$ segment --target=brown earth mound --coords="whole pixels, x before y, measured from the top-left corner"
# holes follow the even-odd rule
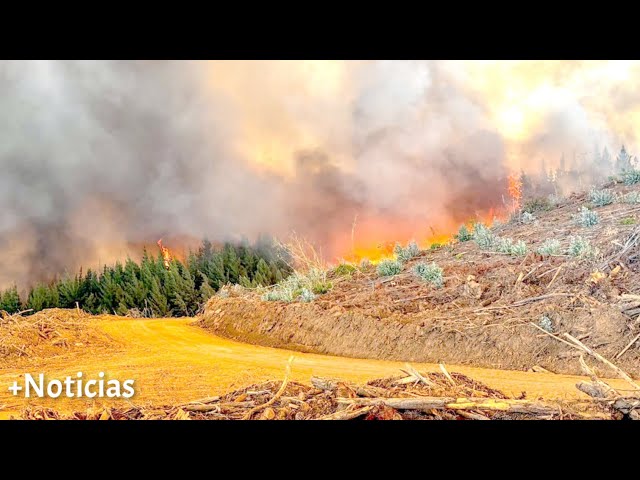
[[[96,321],[107,316],[93,316],[77,310],[48,309],[29,316],[3,314],[0,318],[0,367],[13,367],[34,361],[87,349],[114,348],[114,342],[107,334],[94,326]]]
[[[598,208],[589,204],[589,195],[584,193],[574,195],[552,209],[536,211],[534,221],[515,220],[492,229],[496,235],[526,242],[529,254],[521,257],[483,251],[473,241],[457,242],[425,252],[405,264],[401,274],[388,278],[380,278],[374,265],[358,269],[349,276],[333,277],[333,289],[309,303],[262,301],[258,291],[237,288],[226,290],[210,300],[199,324],[223,336],[263,345],[344,356],[424,362],[442,361],[495,368],[528,369],[538,365],[557,373],[580,374],[577,358],[581,353],[560,339],[566,332],[636,377],[640,376],[640,341],[632,343],[640,331],[640,204],[617,203]],[[572,237],[577,235],[588,239],[601,251],[596,259],[580,259],[568,255],[544,256],[535,253],[545,239],[558,239],[565,252]],[[411,270],[416,263],[434,261],[444,270],[444,287],[439,289],[421,281]],[[580,227],[572,217],[586,204],[598,213],[601,222],[592,227]],[[609,184],[617,195],[639,190],[637,186],[631,187]],[[597,373],[609,376],[612,372],[604,367]]]

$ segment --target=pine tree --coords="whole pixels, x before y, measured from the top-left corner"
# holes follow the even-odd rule
[[[596,149],[595,153],[594,158],[595,169],[597,173],[603,175],[607,175],[611,173],[612,167],[611,162],[611,158],[607,148],[605,146],[601,153]]]
[[[619,154],[616,160],[616,172],[621,173],[632,169],[632,164],[631,162],[632,158],[626,151],[624,145],[623,145]]]
[[[37,286],[32,289],[28,297],[26,308],[33,310],[34,313],[48,308],[56,308],[58,305],[58,292],[55,285],[38,284]]]
[[[216,290],[220,288],[226,281],[225,274],[224,261],[222,253],[218,252],[208,261],[203,270],[209,281],[210,286]]]
[[[21,303],[19,295],[17,290],[17,286],[14,286],[3,292],[0,292],[0,311],[4,311],[10,314],[14,314],[20,311],[21,307]]]
[[[125,295],[122,285],[122,265],[109,269],[105,268],[104,272],[100,279],[99,286],[99,310],[106,313],[123,315],[127,313],[127,307]]]
[[[256,273],[254,277],[254,282],[256,286],[261,286],[265,287],[272,284],[272,273],[270,268],[266,261],[262,258],[258,261]]]
[[[99,299],[100,289],[98,276],[89,268],[81,284],[80,293],[80,299],[79,303],[81,308],[94,314],[100,311]]]
[[[237,254],[236,249],[231,243],[225,243],[223,251],[223,260],[225,280],[230,283],[235,284],[239,283],[239,278],[241,274],[240,269],[241,265],[240,260]]]
[[[198,300],[200,304],[204,304],[215,294],[215,290],[211,287],[207,278],[202,272],[198,272],[201,279],[199,290]]]
[[[170,310],[169,307],[167,297],[162,291],[157,277],[152,277],[150,282],[149,305],[153,314],[158,317],[164,317],[168,316]]]
[[[148,296],[148,290],[141,278],[142,274],[141,269],[134,261],[129,258],[125,263],[122,284],[123,292],[124,290],[125,304],[127,310],[134,308],[141,310],[143,310],[145,306],[145,300]]]
[[[194,314],[198,307],[198,293],[195,289],[195,283],[189,272],[186,268],[176,264],[171,267],[167,277],[167,296],[169,300],[169,304],[174,315],[190,315]]]
[[[61,308],[76,308],[76,302],[79,304],[82,299],[82,281],[80,276],[72,277],[67,274],[58,284],[58,306]]]
[[[282,281],[286,275],[290,273],[288,268],[280,268],[276,261],[270,262],[271,276],[272,284],[278,283]]]

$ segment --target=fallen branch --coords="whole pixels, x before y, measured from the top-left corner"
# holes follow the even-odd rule
[[[409,375],[415,377],[416,381],[419,381],[430,387],[435,387],[435,384],[427,379],[416,370],[410,364],[406,363],[405,365],[406,371]]]
[[[560,266],[549,283],[546,287],[547,291],[549,289],[554,282],[558,276],[562,269],[562,265],[560,265]]]
[[[590,348],[574,337],[567,333],[564,333],[565,338],[567,338],[576,345],[576,347],[581,349],[593,356],[600,361],[604,363],[614,370],[621,377],[625,380],[637,390],[640,390],[640,386],[636,384],[632,378],[628,374],[611,362]]]
[[[529,322],[532,326],[544,333],[544,334],[573,348],[577,348],[576,346],[566,341],[547,331],[542,328],[536,324],[532,322]]]
[[[604,261],[600,266],[601,270],[609,266],[612,262],[619,261],[636,243],[640,242],[640,226],[634,229],[627,238],[626,242],[618,253],[611,256]]]
[[[219,413],[221,410],[221,406],[218,404],[188,404],[190,405],[185,405],[181,407],[184,411],[201,412],[208,412],[215,411]]]
[[[598,401],[606,403],[611,408],[618,411],[624,415],[626,415],[633,420],[640,420],[640,398],[629,397],[625,397],[606,383],[598,379],[594,372],[586,364],[582,355],[580,357],[580,363],[583,370],[591,379],[593,383],[583,382],[579,382],[576,386],[579,390]]]
[[[220,396],[213,396],[211,397],[207,397],[200,399],[188,402],[188,403],[180,405],[180,406],[191,405],[196,405],[207,404],[216,402],[220,400]]]
[[[472,420],[490,420],[490,418],[484,415],[480,414],[476,412],[469,412],[462,410],[458,412],[459,415]]]
[[[400,410],[416,410],[427,411],[435,409],[468,410],[479,410],[502,411],[512,413],[547,415],[558,413],[557,409],[544,404],[522,400],[474,398],[432,397],[400,398],[385,398],[336,398],[339,405],[373,406],[381,404]]]
[[[335,391],[338,387],[338,381],[336,380],[319,377],[313,376],[311,378],[311,383],[316,389],[326,391]]]
[[[559,266],[546,271],[543,273],[537,276],[538,279],[540,279],[544,276],[561,268],[563,266],[561,265]]]
[[[561,296],[568,297],[574,296],[574,294],[566,293],[551,293],[543,295],[540,296],[527,298],[509,305],[503,306],[498,306],[486,307],[474,310],[474,312],[484,311],[489,310],[506,309],[515,307],[519,307],[527,304],[543,300],[548,298]]]
[[[452,386],[456,386],[456,383],[451,376],[442,362],[441,364],[440,362],[439,367],[440,369],[445,376],[451,384]]]
[[[361,416],[373,410],[374,406],[367,406],[362,408],[348,409],[344,410],[335,412],[318,418],[318,420],[350,420]]]
[[[514,286],[517,286],[518,284],[523,282],[536,271],[540,268],[540,265],[536,265],[538,266],[534,266],[525,276],[522,271],[519,274],[517,278]]]
[[[243,420],[247,420],[251,419],[252,415],[257,412],[271,405],[277,401],[283,394],[288,383],[291,372],[291,366],[295,357],[292,355],[289,359],[286,368],[285,376],[283,382],[281,386],[274,396],[267,402],[261,405],[255,407],[250,410],[244,415]]]
[[[587,394],[595,398],[613,398],[619,396],[619,393],[609,385],[599,379],[595,373],[585,362],[583,355],[580,355],[579,361],[582,369],[590,378],[592,383],[588,384],[585,382],[581,382],[576,385],[577,388]]]
[[[587,382],[579,382],[575,385],[577,389],[593,398],[598,399],[606,399],[605,392],[601,388],[593,383]]]
[[[639,338],[640,340],[640,332],[638,335],[634,337],[626,347],[619,353],[615,356],[615,359],[619,359]]]

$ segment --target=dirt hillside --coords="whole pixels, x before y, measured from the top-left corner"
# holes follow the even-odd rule
[[[422,252],[404,265],[402,273],[392,277],[380,277],[375,265],[357,269],[347,276],[330,276],[334,288],[310,302],[263,301],[257,291],[233,289],[211,299],[199,324],[217,334],[255,344],[342,356],[424,362],[446,362],[496,368],[527,370],[536,365],[558,373],[579,374],[580,370],[577,360],[580,352],[559,340],[567,332],[636,377],[640,376],[640,340],[621,353],[640,332],[640,204],[617,201],[605,206],[593,205],[589,192],[573,195],[554,205],[541,201],[529,203],[534,218],[520,216],[492,229],[495,235],[525,242],[529,254],[517,256],[483,250],[474,241],[456,242]],[[444,287],[437,288],[420,280],[412,271],[415,263],[435,261],[444,271]],[[566,252],[574,235],[589,240],[598,253],[590,258],[573,257]],[[582,226],[574,218],[585,205],[599,215],[599,224],[588,227]],[[605,186],[616,199],[640,191],[638,184],[631,186],[611,183]],[[547,238],[559,240],[560,253],[549,257],[538,254],[537,250]],[[611,375],[611,371],[598,367],[598,374]]]

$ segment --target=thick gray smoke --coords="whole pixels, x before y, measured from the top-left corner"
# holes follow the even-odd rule
[[[485,79],[474,77],[472,66],[455,62],[309,62],[9,61],[0,64],[0,288],[16,281],[21,286],[85,265],[93,267],[138,252],[143,244],[151,245],[159,238],[209,238],[217,240],[261,233],[284,235],[295,230],[319,244],[329,255],[339,255],[343,239],[349,236],[356,214],[365,227],[367,220],[376,219],[388,227],[388,234],[418,235],[430,228],[447,228],[501,202],[509,167],[526,168],[527,156],[539,146],[553,163],[568,144],[588,147],[610,139],[607,112],[593,121],[588,112],[601,110],[578,99],[560,111],[552,105],[527,115],[552,119],[553,132],[544,122],[527,125],[526,139],[504,132],[504,123],[492,102],[496,95],[486,80],[496,73],[488,65]],[[623,103],[618,88],[616,100]]]

